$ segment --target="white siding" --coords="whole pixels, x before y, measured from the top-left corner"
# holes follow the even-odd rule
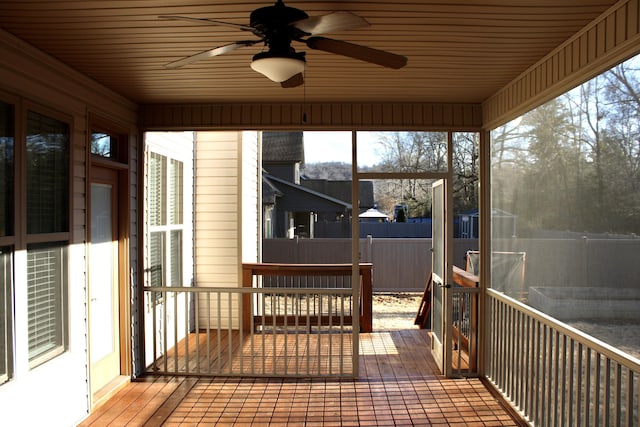
[[[261,189],[261,159],[259,154],[261,150],[260,138],[257,132],[243,132],[242,145],[242,203],[241,207],[242,217],[242,250],[241,261],[247,263],[253,263],[259,260],[259,254],[261,230],[260,211],[261,213],[261,200],[259,196]]]
[[[198,132],[196,137],[195,186],[195,286],[206,287],[241,287],[241,267],[243,261],[251,262],[258,259],[259,214],[258,205],[258,194],[260,170],[259,165],[258,134],[254,132]],[[229,316],[227,295],[223,295],[222,300],[221,327],[229,327],[229,320],[233,321],[233,328],[238,326],[238,315],[237,299],[233,297],[231,315]],[[212,298],[212,311],[210,319],[203,318],[199,319],[201,325],[210,324],[217,327],[217,312],[213,312],[216,300]]]
[[[240,193],[241,189],[239,164],[241,155],[242,132],[198,132],[196,137],[195,158],[195,198],[194,202],[195,218],[195,286],[234,287],[239,285],[238,267],[239,263],[240,225]]]

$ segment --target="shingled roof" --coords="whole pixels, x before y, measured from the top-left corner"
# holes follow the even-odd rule
[[[304,155],[303,132],[262,132],[262,148],[263,162],[272,163],[281,163],[300,162],[304,163]]]

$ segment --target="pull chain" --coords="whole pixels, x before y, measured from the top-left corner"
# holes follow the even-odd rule
[[[306,102],[306,81],[307,77],[306,72],[306,63],[305,65],[305,70],[303,84],[303,109],[302,120],[302,124],[305,125],[307,124],[307,115],[306,111],[307,107]]]

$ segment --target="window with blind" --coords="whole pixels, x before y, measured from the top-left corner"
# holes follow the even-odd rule
[[[147,197],[148,203],[147,218],[149,234],[148,238],[147,275],[147,286],[183,286],[183,233],[184,225],[183,202],[184,171],[182,162],[156,153],[150,153],[148,159],[148,170]]]
[[[69,163],[70,149],[70,131],[67,123],[29,110],[27,114],[26,129],[26,187],[27,191],[26,220],[27,238],[30,243],[27,247],[28,336],[29,359],[31,368],[41,364],[65,351],[67,343],[66,300],[67,269],[66,268],[69,225],[70,169]]]
[[[66,258],[66,242],[28,245],[27,254],[28,324],[29,361],[34,366],[63,352],[65,348],[66,315],[65,310],[65,291],[64,282]]]

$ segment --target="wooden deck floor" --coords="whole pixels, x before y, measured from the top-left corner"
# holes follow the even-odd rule
[[[145,377],[129,384],[93,412],[80,426],[264,426],[372,426],[376,425],[397,426],[506,426],[525,425],[507,410],[501,400],[491,393],[479,379],[446,379],[437,374],[435,363],[429,354],[430,343],[427,330],[407,330],[361,334],[360,354],[360,375],[358,379],[287,379],[241,378]]]

